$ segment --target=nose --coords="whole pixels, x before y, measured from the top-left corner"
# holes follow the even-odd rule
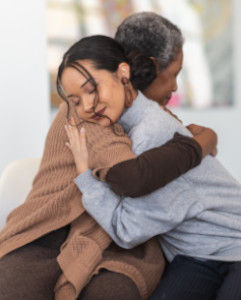
[[[176,92],[178,88],[177,81],[175,81],[172,91],[175,92]]]
[[[94,99],[91,97],[85,97],[82,99],[83,107],[84,111],[87,113],[89,113],[93,111],[94,105]]]

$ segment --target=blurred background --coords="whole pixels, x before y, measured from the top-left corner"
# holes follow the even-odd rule
[[[0,29],[1,35],[0,44],[1,48],[0,65],[0,175],[6,165],[14,160],[27,157],[41,157],[47,132],[61,102],[55,88],[56,72],[65,51],[77,40],[84,36],[92,34],[103,34],[114,36],[117,27],[123,19],[134,12],[145,11],[153,11],[163,15],[179,26],[185,37],[183,69],[178,78],[179,89],[173,96],[170,102],[170,107],[186,124],[195,123],[211,127],[218,133],[219,140],[218,151],[218,157],[233,175],[237,179],[241,182],[241,87],[240,83],[241,55],[241,21],[239,15],[241,4],[240,0],[57,0],[39,0],[5,1],[0,2]]]
[[[179,89],[168,105],[175,107],[210,108],[209,107],[229,106],[233,104],[233,57],[232,36],[233,22],[231,1],[223,0],[216,1],[204,0],[149,0],[145,1],[135,0],[84,0],[47,0],[47,7],[48,64],[51,78],[51,101],[53,106],[60,103],[55,88],[56,70],[63,54],[70,45],[83,36],[99,33],[114,36],[118,24],[131,13],[142,11],[153,11],[163,15],[176,24],[183,32],[185,39],[184,50],[185,56],[182,72],[179,77]]]

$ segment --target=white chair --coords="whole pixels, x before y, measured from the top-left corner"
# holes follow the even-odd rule
[[[41,158],[29,158],[17,160],[11,163],[6,167],[1,175],[0,180],[0,231],[5,224],[7,215],[15,208],[23,203],[32,186],[32,182],[39,168]]]

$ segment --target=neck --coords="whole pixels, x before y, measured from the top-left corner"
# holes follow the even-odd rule
[[[132,100],[133,98],[132,102],[133,104],[133,102],[136,98],[138,95],[138,91],[133,88],[132,89],[132,97],[133,95]]]
[[[138,91],[134,100],[135,100],[129,108],[126,108],[124,112],[119,120],[119,123],[124,127],[125,131],[129,132],[130,129],[138,124],[142,120],[143,116],[147,113],[146,109],[150,103],[150,100],[145,97],[140,91]]]
[[[133,102],[136,98],[138,94],[137,90],[136,90],[131,86],[133,85],[131,85],[127,93],[127,90],[125,90],[126,96],[126,100],[125,107],[128,108],[132,105]]]

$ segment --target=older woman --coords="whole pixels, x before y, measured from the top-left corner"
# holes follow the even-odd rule
[[[85,211],[81,203],[81,195],[72,181],[76,175],[76,169],[72,155],[65,145],[67,138],[64,128],[66,113],[66,106],[62,106],[48,134],[43,157],[39,171],[34,180],[33,187],[24,204],[17,208],[9,215],[7,223],[0,236],[0,298],[4,300],[16,299],[77,299],[124,299],[145,299],[150,295],[157,284],[163,271],[164,261],[156,240],[154,239],[132,250],[123,250],[114,245],[109,237],[90,217]],[[132,153],[130,140],[125,136],[119,136],[107,128],[97,127],[92,124],[86,124],[86,129],[88,133],[89,153],[89,160],[92,166],[100,176],[107,178],[114,188],[119,190],[126,195],[136,195],[138,191],[138,182],[133,181],[134,184],[123,185],[121,181],[127,170],[132,170],[132,174],[128,172],[129,178],[135,180],[138,170],[142,170],[144,179],[151,184],[148,191],[164,185],[199,164],[202,156],[213,151],[216,145],[215,136],[212,131],[204,128],[198,128],[198,134],[193,138],[181,136],[175,136],[172,140],[161,147],[155,148],[137,157]],[[170,97],[172,91],[176,89],[176,77],[181,67],[181,43],[176,50],[175,42],[172,48],[159,48],[166,56],[169,50],[172,54],[168,62],[163,66],[156,64],[157,71],[152,80],[146,83],[143,87],[147,94],[153,91],[157,96],[156,100],[163,103]],[[159,35],[162,39],[164,35],[169,38],[179,36],[181,41],[181,33],[176,27],[163,18],[158,17]],[[156,23],[156,17],[152,20],[152,15],[137,15],[138,19],[143,18],[143,31],[147,30],[146,24]],[[168,89],[159,95],[155,83],[170,78],[166,82]],[[150,181],[149,173],[153,166],[155,160],[155,171]],[[156,42],[156,32],[152,39]],[[151,37],[152,30],[148,25]],[[164,25],[166,32],[162,31]],[[150,89],[150,84],[155,86]],[[153,53],[153,57],[158,56]]]

